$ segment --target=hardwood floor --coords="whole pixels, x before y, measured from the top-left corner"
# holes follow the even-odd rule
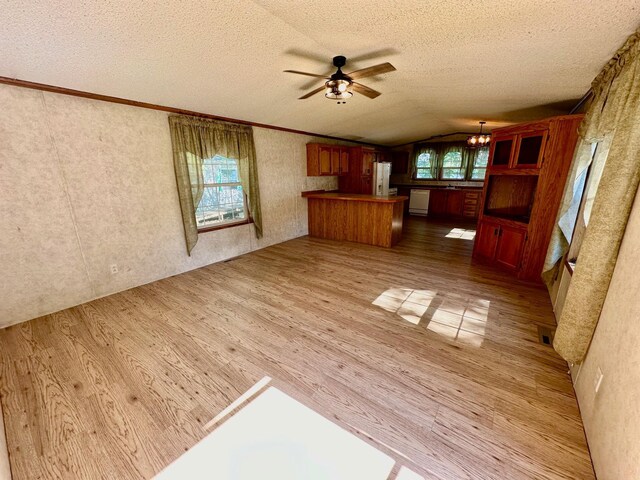
[[[282,390],[429,479],[590,479],[594,476],[566,363],[548,347],[538,344],[536,324],[554,324],[548,293],[541,287],[526,285],[496,270],[471,264],[472,241],[452,225],[409,218],[402,241],[392,249],[304,237],[111,296],[0,331],[0,391],[14,479],[63,478],[150,478],[209,432],[202,427],[266,374]]]

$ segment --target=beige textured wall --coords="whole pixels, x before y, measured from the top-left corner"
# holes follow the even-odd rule
[[[586,358],[579,369],[574,369],[575,387],[595,469],[599,480],[631,480],[640,479],[640,275],[638,271],[640,255],[640,196],[636,196],[634,204],[601,316]],[[605,375],[598,393],[594,394],[594,381],[598,367]]]
[[[259,128],[254,129],[263,210],[264,236],[259,242],[248,225],[202,234],[190,258],[186,253],[173,168],[167,113],[9,86],[0,85],[0,247],[0,327],[6,326],[199,267],[306,234],[307,230],[306,201],[299,196],[302,190],[337,187],[337,177],[306,177],[305,143],[318,140],[313,137]],[[111,264],[118,264],[119,273],[111,275]]]

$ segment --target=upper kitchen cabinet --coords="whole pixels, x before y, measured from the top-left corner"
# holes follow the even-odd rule
[[[409,151],[394,151],[390,153],[392,166],[391,169],[391,174],[407,174],[409,165]]]
[[[389,158],[385,152],[381,150],[369,147],[361,146],[348,148],[349,155],[348,160],[348,171],[342,167],[338,181],[340,192],[344,193],[367,194],[371,194],[372,190],[373,163],[383,161]]]
[[[349,158],[350,154],[349,147],[313,143],[307,144],[307,176],[325,176],[346,175],[349,171]]]

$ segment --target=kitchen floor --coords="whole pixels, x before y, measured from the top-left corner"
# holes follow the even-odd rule
[[[45,478],[151,478],[216,429],[216,422],[224,414],[232,420],[244,410],[233,403],[268,376],[270,385],[394,460],[390,478],[457,479],[590,479],[594,477],[567,365],[551,348],[538,343],[537,325],[554,325],[549,296],[543,287],[523,284],[505,273],[471,263],[473,226],[408,217],[402,241],[392,249],[302,237],[224,262],[142,286],[0,331],[0,391],[14,480]]]

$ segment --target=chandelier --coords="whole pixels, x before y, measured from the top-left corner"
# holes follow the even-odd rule
[[[488,146],[491,138],[490,134],[483,134],[483,125],[487,123],[484,121],[480,121],[480,131],[478,135],[472,135],[467,138],[467,142],[468,146],[473,148],[478,147]]]

